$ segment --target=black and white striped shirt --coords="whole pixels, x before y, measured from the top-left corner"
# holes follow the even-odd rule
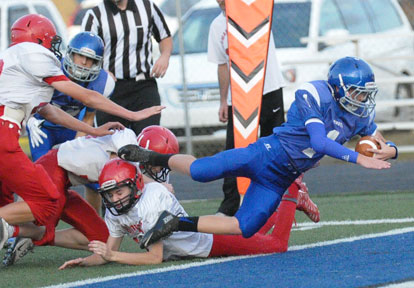
[[[103,40],[105,45],[104,54],[104,69],[111,71],[117,79],[127,79],[134,78],[139,74],[144,73],[148,79],[152,66],[152,48],[151,35],[158,42],[170,36],[170,32],[160,9],[150,0],[128,0],[126,9],[122,12],[111,0],[104,0],[101,4],[87,11],[82,22],[82,31],[90,31],[100,36]]]

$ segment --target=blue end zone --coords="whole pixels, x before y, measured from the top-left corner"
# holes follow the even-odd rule
[[[287,252],[288,253],[256,257],[174,271],[129,277],[86,285],[80,287],[179,287],[238,287],[296,287],[352,287],[375,286],[414,278],[413,264],[414,260],[414,250],[412,244],[414,240],[414,232],[390,236],[378,237],[351,242]]]

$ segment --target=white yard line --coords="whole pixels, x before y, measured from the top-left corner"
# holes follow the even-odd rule
[[[381,286],[378,288],[410,288],[414,287],[414,281],[407,281],[407,282],[395,284],[391,284],[386,286]]]
[[[330,226],[353,225],[364,225],[385,224],[389,224],[410,223],[414,223],[414,218],[400,218],[398,219],[384,219],[362,220],[355,220],[333,221],[323,221],[316,223],[308,222],[298,223],[295,225],[293,225],[292,231],[303,231],[318,228],[325,226]]]
[[[288,251],[293,251],[322,246],[327,246],[342,243],[352,242],[360,240],[389,236],[407,233],[414,232],[414,227],[405,227],[407,228],[396,229],[385,232],[368,234],[357,236],[339,239],[327,241],[319,242],[311,244],[299,245],[292,246],[288,248]]]
[[[107,281],[134,276],[160,273],[170,271],[180,270],[190,268],[226,262],[248,258],[268,256],[270,254],[261,254],[263,255],[243,256],[236,256],[216,259],[212,259],[199,263],[192,263],[180,265],[176,265],[164,268],[154,269],[149,270],[104,277],[90,279],[67,283],[65,283],[43,287],[46,288],[60,288],[73,287]],[[390,230],[386,232],[369,234],[346,238],[303,245],[298,245],[289,247],[288,251],[294,251],[317,247],[326,246],[342,243],[351,242],[359,240],[395,235],[414,232],[414,227],[406,227],[406,228]],[[414,222],[414,218],[403,218],[401,219],[364,220],[350,221],[333,221],[321,222],[316,224],[312,223],[301,223],[297,225],[302,225],[307,226],[308,224],[312,224],[316,225],[324,223],[352,223],[350,224],[337,224],[340,225],[355,225],[354,223],[360,223],[373,221],[375,225],[379,221],[390,221],[381,223],[403,223]],[[404,286],[395,286],[399,288],[404,288]],[[362,224],[355,224],[358,225],[364,225]],[[406,219],[412,219],[409,221]],[[389,222],[391,221],[397,221],[395,222]]]

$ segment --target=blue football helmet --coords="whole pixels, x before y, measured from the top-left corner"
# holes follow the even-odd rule
[[[67,48],[66,54],[64,58],[63,64],[63,68],[66,73],[72,78],[79,81],[84,82],[90,82],[95,80],[98,76],[102,67],[103,55],[104,49],[104,45],[102,39],[98,36],[92,33],[88,32],[81,32],[76,35],[70,42]],[[74,63],[74,53],[85,56],[94,60],[92,67],[88,68]]]
[[[334,62],[329,69],[328,76],[328,83],[332,88],[334,97],[344,109],[354,115],[361,117],[367,117],[374,111],[375,105],[375,96],[378,91],[374,74],[368,63],[361,59],[354,57],[344,57]]]

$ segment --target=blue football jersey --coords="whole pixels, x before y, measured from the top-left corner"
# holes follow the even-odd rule
[[[292,104],[287,114],[287,122],[281,126],[273,129],[274,133],[279,139],[286,152],[297,169],[303,172],[313,167],[325,154],[317,153],[311,148],[310,137],[306,129],[305,124],[309,119],[318,119],[324,124],[327,137],[332,140],[342,145],[356,135],[373,135],[378,127],[374,124],[375,113],[372,113],[369,117],[363,118],[353,115],[342,108],[333,97],[331,90],[327,82],[319,80],[306,83],[297,89],[295,96],[295,100]]]
[[[86,111],[90,112],[94,111],[94,109],[87,107],[81,102],[55,89],[52,99],[50,103],[60,108],[66,112],[79,119],[80,113],[83,108],[86,108]],[[83,82],[75,81],[76,83],[85,88],[91,90],[96,91],[102,94],[108,98],[112,93],[115,85],[114,81],[105,70],[101,69],[97,79],[91,82]],[[43,123],[43,127],[55,129],[58,128],[62,128],[62,126],[46,121]],[[40,115],[36,114],[35,117],[39,119],[43,119]],[[80,114],[84,116],[84,113]]]

